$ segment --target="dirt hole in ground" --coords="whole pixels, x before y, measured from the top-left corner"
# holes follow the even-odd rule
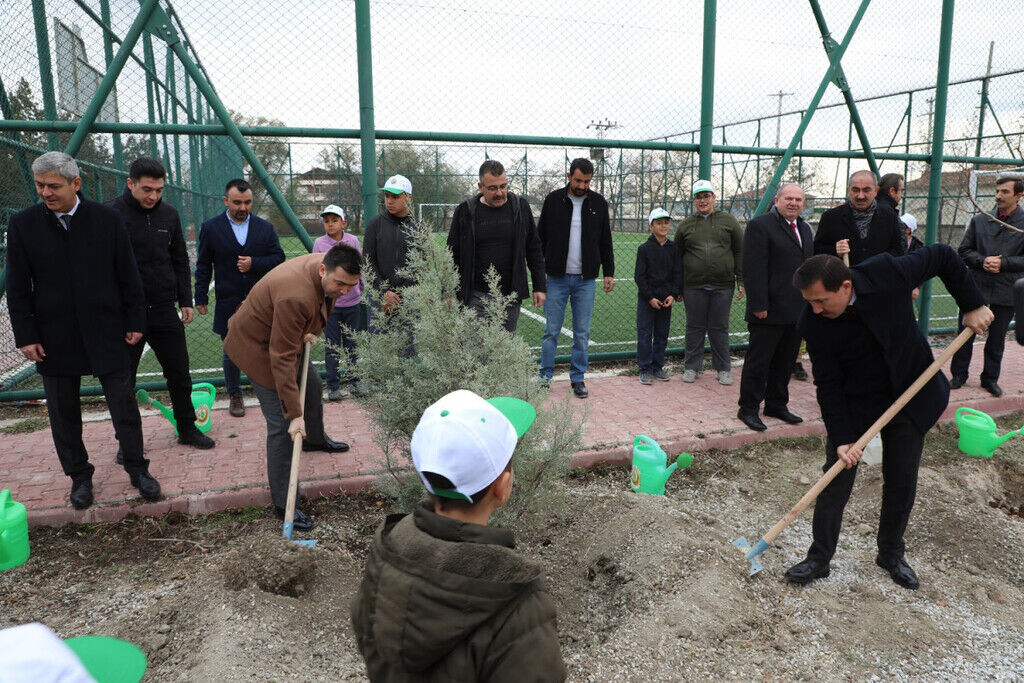
[[[280,537],[265,536],[252,539],[246,546],[235,550],[225,559],[223,568],[225,585],[228,589],[239,591],[254,585],[263,592],[299,598],[308,591],[316,575],[316,553],[311,550]]]

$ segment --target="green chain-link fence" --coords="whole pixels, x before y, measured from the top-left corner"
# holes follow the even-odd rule
[[[917,216],[922,236],[956,245],[976,203],[989,207],[996,170],[1019,168],[1024,127],[1024,38],[1014,35],[981,0],[921,7],[893,3],[870,7],[867,0],[828,3],[827,15],[816,1],[763,3],[657,2],[639,6],[607,1],[560,6],[538,1],[512,3],[497,10],[471,2],[206,2],[178,0],[5,0],[0,9],[0,247],[8,217],[36,200],[29,164],[42,151],[75,147],[88,197],[105,200],[123,191],[126,165],[141,154],[159,158],[170,172],[165,200],[179,208],[194,262],[197,225],[221,211],[225,180],[244,174],[256,186],[256,212],[276,225],[288,256],[305,253],[309,237],[323,233],[318,214],[325,204],[341,204],[356,235],[375,206],[375,190],[389,174],[401,173],[413,181],[416,218],[443,234],[457,205],[475,191],[477,167],[488,157],[506,165],[513,190],[528,197],[537,217],[545,194],[563,185],[570,159],[588,156],[598,169],[592,186],[610,200],[616,259],[615,290],[598,294],[591,334],[591,357],[635,353],[635,286],[632,279],[636,248],[647,236],[646,215],[655,205],[668,209],[676,221],[693,211],[689,188],[698,177],[708,177],[717,189],[719,207],[746,223],[779,180],[803,184],[809,200],[805,216],[814,226],[821,212],[843,200],[848,173],[868,166],[907,177],[903,209]],[[3,302],[0,316],[0,400],[42,395],[32,368],[16,349]],[[220,378],[220,340],[210,329],[212,316],[199,316],[187,329],[195,380]],[[924,307],[932,332],[955,325],[955,306],[939,291],[926,295]],[[544,313],[524,302],[518,333],[539,349]],[[730,340],[740,347],[746,342],[742,300],[733,306]],[[161,372],[152,353],[144,355],[139,381],[159,383]],[[673,317],[670,347],[681,347],[686,318],[680,305]],[[107,97],[94,97],[122,62]],[[564,334],[558,351],[566,353],[571,340]],[[224,115],[241,128],[234,138]]]

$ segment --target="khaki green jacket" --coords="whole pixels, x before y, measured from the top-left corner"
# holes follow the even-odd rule
[[[708,286],[718,289],[733,289],[736,283],[742,284],[742,254],[743,232],[738,222],[730,213],[716,209],[709,217],[705,218],[696,213],[683,220],[677,229],[674,241],[681,253],[683,269],[683,289],[694,289]]]

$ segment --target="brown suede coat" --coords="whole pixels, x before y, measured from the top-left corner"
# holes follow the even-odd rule
[[[228,322],[228,333],[224,341],[224,349],[233,362],[253,381],[277,391],[283,406],[285,418],[290,420],[302,414],[302,407],[297,384],[305,334],[320,335],[334,303],[332,299],[326,299],[318,269],[324,255],[318,253],[296,257],[274,268],[256,284]]]

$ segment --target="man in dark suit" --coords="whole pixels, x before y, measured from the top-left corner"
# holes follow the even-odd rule
[[[148,472],[148,462],[143,456],[141,420],[132,389],[130,346],[140,343],[145,325],[144,293],[123,219],[117,211],[80,197],[81,180],[75,159],[61,152],[49,152],[34,160],[32,168],[37,191],[42,202],[16,214],[9,221],[7,284],[8,305],[16,344],[42,377],[52,435],[63,470],[72,479],[71,502],[76,509],[85,509],[93,503],[92,476],[94,471],[83,442],[79,391],[82,375],[93,374],[101,381],[117,438],[124,452],[124,468],[145,499],[159,499],[160,485]]]
[[[792,278],[806,302],[797,328],[807,341],[819,402],[828,437],[824,470],[828,470],[841,458],[847,466],[818,496],[813,517],[813,541],[805,560],[787,570],[786,578],[793,583],[804,584],[829,574],[829,564],[837,545],[844,507],[849,497],[861,452],[852,446],[933,361],[930,345],[918,326],[912,302],[912,290],[937,275],[965,313],[963,324],[981,335],[995,319],[962,261],[949,245],[929,245],[899,258],[884,253],[849,269],[837,257],[821,254],[805,262]],[[916,590],[919,581],[904,557],[904,534],[915,497],[918,471],[925,435],[947,406],[950,387],[944,373],[938,372],[881,431],[883,485],[876,561],[898,585]]]
[[[203,315],[208,314],[209,286],[212,273],[216,280],[216,302],[213,329],[223,340],[228,330],[228,321],[254,286],[265,274],[286,259],[274,228],[269,222],[252,214],[253,193],[250,185],[244,179],[232,179],[227,184],[223,200],[226,207],[225,212],[204,222],[200,229],[195,277],[195,295],[196,311]],[[245,416],[245,409],[242,397],[239,367],[224,353],[223,366],[230,415],[237,417]]]
[[[899,256],[906,252],[905,230],[897,212],[886,202],[877,201],[878,188],[874,174],[870,171],[862,170],[851,174],[848,185],[848,200],[843,205],[830,209],[822,214],[814,241],[814,254],[830,254],[841,258],[845,254],[849,254],[849,264],[855,265],[872,256],[883,253]]]
[[[745,229],[742,250],[743,280],[747,298],[746,313],[749,335],[749,345],[741,375],[738,418],[749,428],[759,432],[768,429],[758,415],[762,400],[765,404],[764,415],[778,418],[790,424],[800,423],[803,419],[788,410],[788,384],[800,341],[795,326],[802,304],[800,294],[792,285],[792,275],[804,260],[811,256],[813,235],[809,226],[800,216],[804,203],[804,194],[799,185],[788,184],[779,189],[773,209],[750,221]]]

